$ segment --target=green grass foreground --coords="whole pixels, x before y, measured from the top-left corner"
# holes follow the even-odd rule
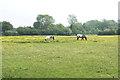
[[[13,36],[5,37],[7,36],[2,37],[2,78],[113,78],[113,77],[117,78],[118,76],[118,36],[103,36],[91,35],[87,35],[88,39],[87,41],[83,40],[78,40],[77,41],[76,36],[55,36],[55,40],[53,41],[44,41],[45,36]]]

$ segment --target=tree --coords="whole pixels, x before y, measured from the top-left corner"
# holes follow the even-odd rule
[[[101,21],[96,20],[92,20],[88,21],[87,22],[83,24],[83,28],[84,28],[87,34],[97,34],[103,32],[107,32],[105,31],[103,30],[110,29],[109,33],[111,34],[112,33],[113,35],[115,31],[116,34],[117,28],[117,22],[116,22],[113,20],[107,20],[105,19]],[[111,33],[110,32],[111,30]]]
[[[110,28],[108,29],[113,29],[117,30],[117,22],[116,22],[113,20],[109,20],[103,19],[101,23],[100,24],[99,29],[103,31],[105,31],[103,30]]]
[[[34,28],[38,29],[41,28],[40,22],[34,22],[33,24]]]
[[[19,27],[17,28],[17,32],[21,35],[36,35],[40,34],[39,30],[31,27],[32,26],[29,26],[25,27]]]
[[[63,27],[65,26],[62,24],[52,24],[52,25],[46,28],[47,29],[43,29],[41,30],[43,35],[44,34],[47,35],[45,34],[49,35],[47,34],[52,35],[71,35],[72,33],[71,29],[67,27]]]
[[[5,31],[3,34],[3,35],[8,36],[18,36],[19,35],[17,31],[13,31],[7,30],[9,31]]]
[[[47,29],[47,32],[51,33],[49,34],[61,35],[65,35],[65,26],[64,28],[63,24],[55,24],[51,26],[50,25]]]
[[[97,20],[89,20],[91,21],[87,21],[87,22],[83,24],[83,28],[84,28],[87,34],[97,34],[99,29],[98,28],[100,24],[98,23],[101,23]]]
[[[68,21],[68,22],[70,25],[73,24],[77,23],[77,19],[75,15],[71,14],[73,15],[68,15],[68,19],[67,17]]]
[[[70,29],[72,29],[73,25],[77,23],[77,19],[75,15],[71,14],[73,15],[68,15],[68,19],[67,17],[68,21],[69,25],[70,23]]]
[[[71,35],[72,33],[71,29],[68,27],[66,27],[65,30],[65,35]]]
[[[106,29],[103,31],[98,32],[98,35],[115,35],[116,34],[115,30],[111,29]]]
[[[118,27],[117,34],[120,35],[120,20],[118,20]]]
[[[84,33],[84,28],[82,27],[82,23],[76,23],[72,25],[73,27],[71,29],[74,35],[75,34],[82,33],[80,34]]]
[[[2,31],[5,32],[5,31],[13,29],[13,26],[10,22],[4,21],[2,23]]]
[[[120,35],[120,27],[118,27],[117,34]]]
[[[33,28],[41,29],[39,28],[44,28],[44,29],[48,27],[50,25],[55,22],[55,21],[52,16],[47,15],[43,15],[42,14],[38,15],[36,19],[37,21],[38,22],[34,22],[33,26],[35,27]]]

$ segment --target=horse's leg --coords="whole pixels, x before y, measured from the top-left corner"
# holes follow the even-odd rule
[[[83,41],[83,36],[82,39]]]
[[[54,41],[54,37],[53,35],[53,39]]]
[[[84,38],[87,40],[87,37]]]
[[[77,41],[79,38],[80,37],[77,37]]]
[[[83,37],[83,40],[86,40],[84,38],[86,37]]]

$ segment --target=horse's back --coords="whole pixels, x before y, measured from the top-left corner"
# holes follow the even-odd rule
[[[84,35],[82,34],[77,34],[77,37],[82,37]]]
[[[46,39],[50,38],[50,36],[47,36]]]

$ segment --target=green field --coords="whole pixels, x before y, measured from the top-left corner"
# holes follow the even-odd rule
[[[2,78],[110,78],[114,77],[117,78],[118,76],[118,36],[103,36],[91,35],[87,35],[88,39],[87,41],[83,40],[76,40],[76,36],[55,36],[55,40],[53,42],[52,40],[48,41],[44,41],[45,36],[8,36],[10,37],[4,36],[2,38]]]

